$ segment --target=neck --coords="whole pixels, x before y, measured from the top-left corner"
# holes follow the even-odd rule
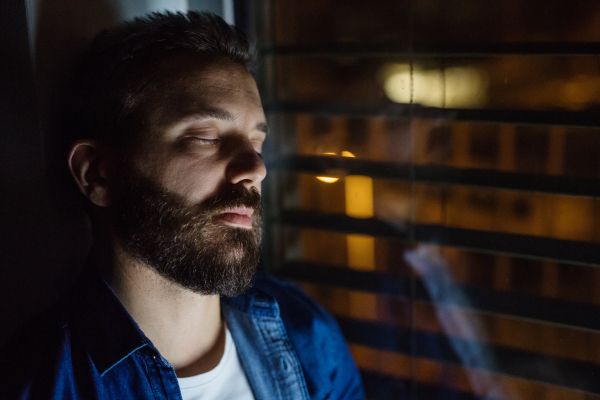
[[[179,377],[191,376],[207,372],[217,366],[224,352],[225,332],[220,313],[220,300],[218,295],[201,295],[184,288],[158,274],[153,268],[138,261],[116,245],[112,268],[105,277],[119,299],[144,333],[152,342],[162,355],[174,368]]]

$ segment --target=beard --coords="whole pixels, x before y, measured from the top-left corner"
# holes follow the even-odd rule
[[[182,196],[168,191],[149,178],[143,176],[132,167],[125,167],[117,188],[112,209],[113,225],[119,241],[128,254],[150,267],[167,279],[197,293],[205,295],[221,295],[232,297],[245,291],[250,285],[257,268],[261,235],[262,211],[260,194],[256,188],[249,190],[242,186],[231,186],[227,193],[212,196],[199,204],[189,205]],[[233,207],[247,207],[253,210],[252,218],[252,228],[242,228],[225,225],[216,218]]]

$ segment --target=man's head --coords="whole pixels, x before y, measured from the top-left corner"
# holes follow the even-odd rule
[[[74,139],[87,138],[98,139],[111,143],[127,142],[135,131],[134,111],[143,99],[154,95],[172,77],[165,74],[169,60],[178,54],[196,54],[203,60],[217,59],[228,60],[252,72],[255,55],[247,39],[241,32],[213,14],[190,12],[186,14],[167,12],[163,14],[156,13],[124,22],[109,30],[104,30],[97,35],[87,53],[83,58],[75,76],[73,102],[71,107],[69,128]]]
[[[255,82],[248,70],[252,57],[247,40],[240,33],[217,17],[205,14],[159,14],[136,20],[101,34],[95,41],[82,66],[78,86],[78,115],[74,120],[81,137],[71,148],[69,162],[74,177],[80,189],[91,202],[94,217],[105,219],[106,230],[118,246],[137,260],[153,268],[165,277],[199,293],[233,295],[240,292],[248,285],[256,267],[260,237],[260,184],[266,173],[260,154],[266,131],[265,119]]]

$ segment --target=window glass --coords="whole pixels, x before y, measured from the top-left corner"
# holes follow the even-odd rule
[[[269,171],[264,185],[265,219],[264,268],[296,282],[336,317],[361,372],[369,399],[495,399],[499,400],[600,399],[600,321],[600,255],[600,123],[596,113],[600,105],[600,58],[596,47],[600,37],[600,3],[582,0],[566,2],[557,0],[384,0],[369,2],[354,0],[266,0],[257,2],[264,21],[259,36],[261,90],[271,131],[264,157]]]

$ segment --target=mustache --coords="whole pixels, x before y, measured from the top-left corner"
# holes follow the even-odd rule
[[[244,187],[236,187],[231,190],[218,194],[212,196],[204,200],[201,204],[202,211],[212,217],[229,209],[237,207],[246,207],[254,210],[253,216],[260,217],[262,214],[262,206],[261,195],[256,188],[247,189]]]
[[[140,173],[137,169],[126,164],[123,168],[120,181],[116,190],[116,203],[111,207],[117,214],[125,208],[132,210],[142,221],[150,216],[144,213],[151,208],[160,214],[167,213],[174,218],[192,219],[197,221],[201,219],[211,218],[229,209],[237,207],[246,207],[254,210],[252,217],[255,221],[260,221],[262,214],[262,206],[261,195],[257,188],[253,187],[249,189],[240,184],[229,186],[204,199],[200,203],[189,205],[183,196],[162,188],[158,183]]]

